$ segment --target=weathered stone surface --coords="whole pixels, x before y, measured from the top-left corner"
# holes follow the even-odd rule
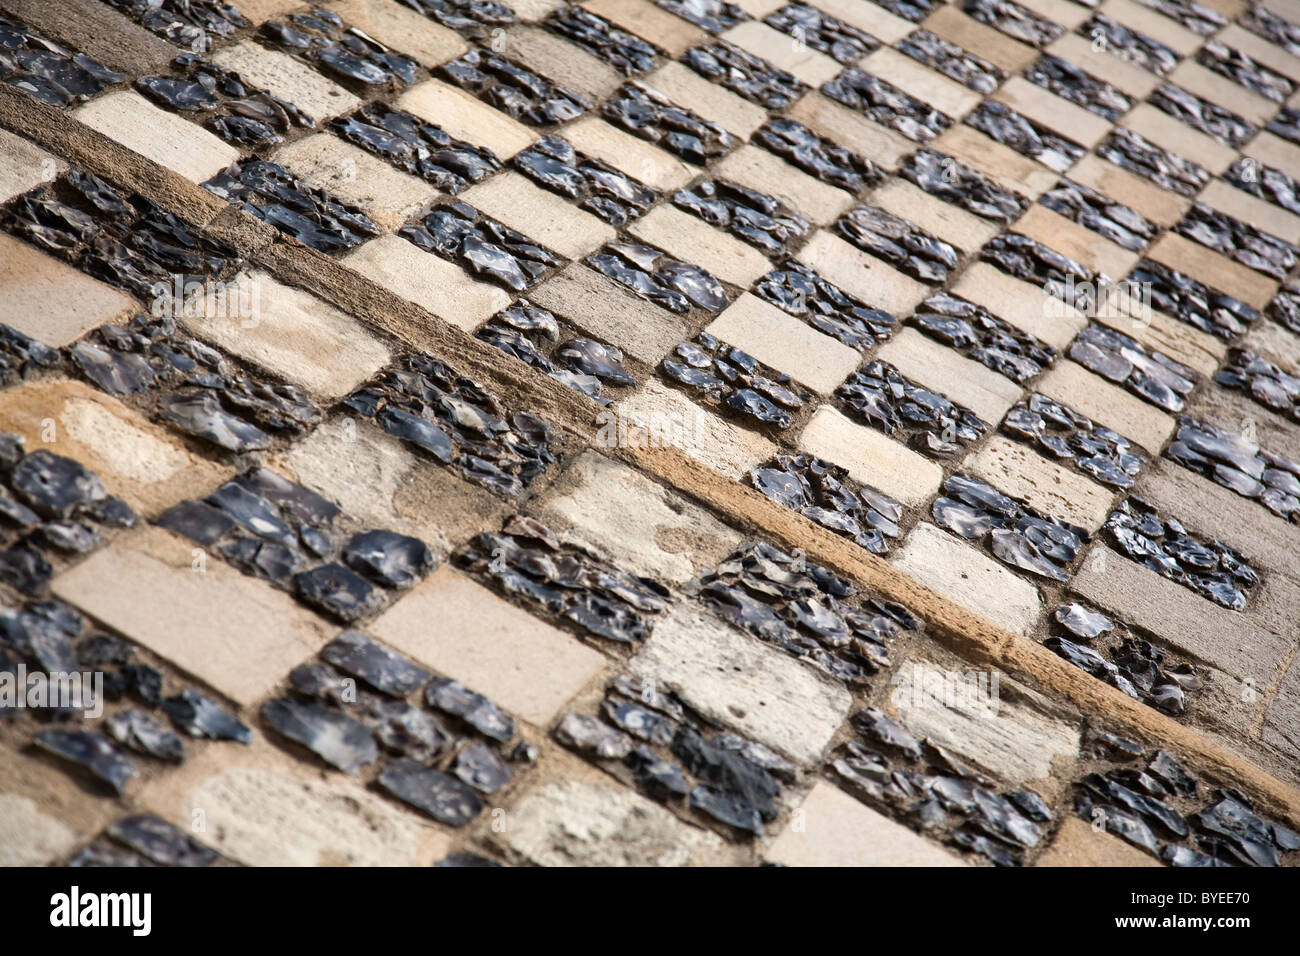
[[[870,305],[898,315],[908,314],[928,293],[927,287],[827,231],[818,230],[797,254],[797,258],[829,281]]]
[[[615,232],[610,226],[553,193],[537,186],[520,174],[507,169],[462,193],[458,198],[548,248],[574,260],[615,238]]]
[[[1027,446],[1000,436],[994,436],[966,466],[977,476],[987,481],[1004,493],[1024,502],[1039,512],[1061,518],[1092,532],[1099,528],[1105,520],[1111,508],[1113,492],[1084,476],[1045,458]]]
[[[829,405],[821,405],[798,438],[800,450],[845,467],[853,479],[910,505],[921,504],[937,491],[944,474],[940,466],[876,430],[857,424]]]
[[[54,593],[203,680],[233,700],[248,706],[260,699],[293,667],[323,646],[332,635],[330,626],[284,593],[255,578],[245,576],[213,554],[205,556],[189,542],[159,528],[146,528],[122,537],[54,579]]]
[[[203,339],[327,400],[347,394],[391,360],[388,348],[365,330],[360,322],[304,290],[283,285],[263,271],[243,273],[236,281],[247,283],[258,305],[255,316],[229,316],[224,292],[210,289],[203,299],[201,310],[195,302],[194,316],[184,318],[184,324]]]
[[[432,79],[411,88],[397,100],[396,106],[439,126],[454,138],[491,149],[502,161],[507,160],[526,147],[536,138],[528,127],[463,90],[436,79]]]
[[[67,163],[28,141],[0,128],[0,203],[33,189],[45,182],[52,181],[67,170]]]
[[[130,318],[139,309],[135,301],[123,293],[38,250],[33,246],[7,234],[0,234],[0,322],[51,347],[61,347],[73,343],[87,332],[105,323],[116,323]]]
[[[510,828],[499,838],[511,850],[532,863],[545,866],[683,866],[699,861],[718,850],[721,842],[717,836],[687,824],[663,808],[621,785],[575,780],[548,783],[524,795],[513,808]]]
[[[912,530],[903,546],[889,559],[892,564],[915,577],[940,594],[985,616],[1013,632],[1027,633],[1041,613],[1041,601],[1036,587],[969,544],[923,520]]]
[[[953,751],[982,768],[1017,786],[1052,780],[1055,761],[1066,767],[1079,753],[1080,725],[1042,696],[1013,682],[1006,674],[998,673],[996,696],[992,688],[992,675],[988,675],[989,699],[964,699],[955,693],[949,701],[945,693],[930,693],[926,688],[942,687],[950,671],[928,660],[911,660],[898,668],[890,697],[899,720],[915,734]]]
[[[238,151],[202,128],[178,116],[155,107],[133,90],[106,93],[74,111],[76,119],[153,161],[197,183],[207,180],[239,158]]]
[[[605,658],[576,639],[511,604],[447,565],[443,567],[381,615],[369,628],[372,633],[408,656],[484,695],[510,713],[539,725],[545,726],[569,700],[604,668]]]
[[[0,793],[0,867],[45,866],[58,862],[69,854],[80,841],[78,834],[55,817],[45,812],[30,798],[7,793]]]
[[[664,249],[675,258],[704,268],[721,280],[746,288],[769,270],[772,265],[764,255],[744,242],[725,233],[691,214],[672,206],[661,205],[630,225],[629,232],[643,241]]]
[[[584,453],[542,497],[537,515],[563,539],[590,548],[608,557],[623,570],[652,577],[668,584],[681,585],[702,568],[712,566],[739,544],[742,536],[704,511],[628,467],[591,451]]]
[[[1073,362],[1065,360],[1057,362],[1036,384],[1037,390],[1140,444],[1149,451],[1155,452],[1163,448],[1165,442],[1172,434],[1176,424],[1174,418]]]
[[[851,700],[849,693],[790,656],[753,639],[706,612],[690,605],[677,605],[658,624],[643,648],[628,664],[633,673],[659,687],[671,689],[695,710],[807,766],[815,763],[847,715]]]
[[[282,100],[293,104],[318,123],[355,109],[361,102],[358,98],[308,66],[281,52],[269,49],[249,39],[216,51],[212,58],[216,64],[239,73],[246,82],[269,91]]]
[[[1022,395],[1019,387],[1001,375],[910,328],[905,328],[877,351],[878,358],[890,363],[906,376],[964,406],[986,421],[997,422]]]
[[[830,783],[818,781],[803,802],[798,827],[792,822],[763,854],[767,860],[789,866],[828,867],[901,866],[960,866],[963,862],[953,854],[853,799]]]

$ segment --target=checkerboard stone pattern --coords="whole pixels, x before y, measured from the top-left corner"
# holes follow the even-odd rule
[[[1295,833],[1202,840],[1222,815],[1300,829],[1300,6],[1289,0],[919,0],[503,0],[328,0],[322,4],[171,2],[139,21],[127,5],[85,0],[11,17],[0,0],[2,46],[45,50],[43,78],[0,74],[0,284],[0,668],[104,670],[114,687],[106,718],[48,726],[17,710],[0,718],[0,863],[174,862],[579,865],[1135,865],[1300,862]],[[942,825],[888,783],[896,770],[953,782],[967,766],[985,777],[988,801],[933,797]],[[1001,709],[929,698],[925,674],[1000,677]],[[1138,760],[1164,810],[1193,822],[1180,840],[1124,800]],[[1183,774],[1229,753],[1211,777],[1238,795],[1188,790]],[[178,61],[186,31],[203,27],[211,47]],[[221,824],[202,835],[183,832],[196,805]],[[95,31],[56,22],[78,8]]]

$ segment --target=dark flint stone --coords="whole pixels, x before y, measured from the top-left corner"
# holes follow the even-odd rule
[[[665,10],[691,22],[712,33],[718,33],[750,18],[744,10],[727,0],[654,0],[655,4]]]
[[[947,293],[938,293],[925,300],[918,308],[912,320],[920,331],[1018,383],[1022,384],[1051,365],[1057,355],[1056,350],[994,315],[985,308]]]
[[[1095,424],[1092,420],[1064,405],[1035,392],[1012,408],[1003,419],[1003,431],[1021,438],[1045,451],[1049,457],[1068,462],[1105,485],[1129,489],[1146,459],[1126,438],[1111,430]]]
[[[674,104],[661,94],[637,81],[629,81],[604,103],[602,112],[606,119],[636,136],[657,144],[687,161],[701,166],[729,151],[735,142],[734,137],[719,124],[706,120],[689,110]],[[707,2],[707,0],[691,0],[691,2]]]
[[[979,439],[988,430],[988,424],[966,409],[908,379],[886,362],[873,361],[852,376],[836,390],[835,395],[846,403],[865,422],[889,435],[901,433],[909,445],[934,458],[951,458],[958,454],[962,447]]]
[[[1156,234],[1157,228],[1137,212],[1091,189],[1064,179],[1056,187],[1043,195],[1039,200],[1043,205],[1131,251],[1141,251]]]
[[[385,600],[383,593],[378,591],[362,578],[341,564],[330,563],[293,576],[295,590],[299,597],[307,603],[345,622],[351,622],[367,616],[380,608]]]
[[[544,21],[544,26],[574,42],[627,75],[645,72],[653,68],[657,55],[665,55],[658,47],[615,26],[608,20],[579,6],[561,6]]]
[[[357,699],[361,707],[355,711],[357,718],[375,737],[386,751],[427,763],[439,759],[453,749],[457,739],[433,714],[401,701],[364,694]]]
[[[487,698],[466,688],[457,681],[435,678],[426,690],[426,701],[430,707],[460,718],[479,732],[492,739],[503,743],[508,741],[514,736],[516,729],[514,721]]]
[[[956,266],[960,253],[951,245],[922,230],[911,222],[875,207],[858,207],[845,214],[836,224],[837,230],[859,248],[895,266],[908,275],[927,282],[942,283]]]
[[[852,65],[820,89],[827,96],[861,113],[871,120],[896,131],[918,143],[928,142],[953,124],[950,118],[883,80]]]
[[[458,868],[500,868],[502,864],[488,857],[476,853],[463,851],[451,854],[434,864],[435,867]]]
[[[653,798],[660,800],[672,800],[686,795],[691,789],[689,782],[678,766],[662,758],[658,754],[646,747],[638,747],[628,755],[624,762],[632,771],[639,787]]]
[[[787,107],[802,95],[806,87],[793,75],[726,41],[720,41],[693,48],[682,55],[681,61],[703,76],[770,110],[777,110]]]
[[[456,827],[464,826],[473,821],[483,809],[483,803],[473,789],[451,776],[408,759],[401,758],[389,762],[377,778],[379,785],[393,795],[442,823]]]
[[[334,119],[330,125],[342,138],[385,159],[396,167],[426,180],[448,194],[455,195],[472,183],[480,181],[501,168],[501,162],[491,150],[452,137],[441,128],[412,114],[381,103],[371,103],[347,117]]]
[[[184,741],[150,714],[139,710],[125,710],[110,715],[105,722],[106,731],[113,739],[139,753],[173,763],[181,763],[186,759],[187,751]]]
[[[61,108],[96,95],[106,87],[123,81],[125,77],[110,70],[97,60],[66,48],[35,32],[26,23],[0,16],[0,80],[11,84],[50,105]]]
[[[377,690],[396,698],[403,698],[424,685],[432,676],[429,671],[357,631],[346,631],[323,648],[320,653],[324,660],[361,679]]]
[[[442,65],[438,71],[457,85],[516,119],[535,125],[550,125],[574,119],[590,108],[591,104],[578,93],[555,86],[534,72],[492,51],[476,48],[457,59]]]
[[[730,815],[742,815],[752,810],[761,821],[770,821],[776,817],[778,810],[779,785],[769,772],[734,752],[718,747],[690,728],[683,728],[673,741],[672,752],[682,763],[687,772],[711,785],[710,805],[719,810],[725,808]]]
[[[423,542],[416,538],[384,530],[371,530],[353,536],[343,548],[342,556],[348,565],[385,587],[404,588],[411,586],[433,569],[436,563],[433,554]]]
[[[1041,47],[1056,39],[1065,32],[1061,25],[1043,18],[1022,6],[1009,0],[964,0],[961,6],[962,11],[976,21],[992,27],[1013,38],[1037,47]]]
[[[877,554],[885,554],[890,547],[887,539],[899,536],[898,522],[902,517],[901,503],[870,488],[851,483],[844,469],[811,456],[779,455],[766,465],[750,472],[750,482],[761,492],[778,503],[796,510],[815,522],[854,539],[857,544]]]
[[[1195,129],[1208,135],[1233,149],[1240,149],[1257,131],[1247,120],[1225,108],[1205,100],[1174,84],[1166,83],[1157,89],[1146,101]]]
[[[880,42],[868,34],[808,4],[802,3],[790,3],[768,15],[763,21],[768,25],[795,38],[812,49],[829,55],[843,65],[852,65],[880,46]]]
[[[1295,91],[1295,84],[1288,78],[1258,63],[1246,55],[1215,40],[1209,40],[1202,45],[1196,55],[1197,62],[1202,66],[1279,104],[1285,102]]]
[[[488,0],[403,0],[404,4],[441,24],[454,30],[471,39],[485,39],[491,36],[490,27],[502,26],[515,22],[515,12],[504,4]]]
[[[1300,247],[1273,237],[1246,223],[1240,221],[1200,203],[1195,203],[1175,229],[1177,233],[1192,239],[1225,256],[1280,281],[1285,279],[1296,263]]]
[[[21,458],[9,477],[9,483],[19,497],[45,518],[66,518],[76,509],[105,498],[107,493],[101,480],[92,472],[73,459],[55,454],[45,449],[38,449]]]
[[[593,759],[600,760],[618,760],[628,756],[632,751],[635,742],[626,734],[593,716],[570,712],[560,723],[555,730],[556,739],[561,743]]]
[[[188,434],[208,440],[221,447],[236,453],[269,448],[271,438],[259,428],[225,411],[215,395],[205,390],[184,390],[163,397],[161,411],[167,421]]]
[[[1019,218],[1027,203],[1014,193],[977,171],[933,150],[921,149],[908,158],[900,170],[900,175],[926,192],[978,215],[996,222],[1009,223]]]
[[[315,703],[307,703],[282,698],[269,701],[262,707],[261,717],[278,732],[311,750],[327,763],[352,775],[379,758],[378,747],[373,735],[365,726],[353,718]]]
[[[1133,100],[1124,93],[1106,82],[1087,73],[1069,61],[1049,54],[1045,54],[1023,74],[1025,79],[1099,115],[1112,122],[1116,121],[1133,107]]]
[[[1000,102],[986,99],[964,119],[968,125],[986,134],[993,140],[1037,161],[1057,172],[1063,172],[1080,159],[1085,152],[1083,148],[1052,132],[1042,125],[1032,121]]]
[[[1184,400],[1191,392],[1199,378],[1195,371],[1113,329],[1093,323],[1079,333],[1069,351],[1069,357],[1103,377],[1125,386],[1128,390],[1167,411],[1176,412],[1183,408]]]
[[[137,771],[134,763],[103,737],[98,734],[82,731],[65,731],[52,730],[39,733],[35,738],[35,745],[45,751],[82,768],[110,787],[119,795],[123,793],[126,783],[136,775]]]
[[[764,834],[762,817],[758,810],[739,794],[716,787],[700,785],[695,787],[690,794],[690,806],[730,826],[758,835]]]
[[[825,182],[856,193],[866,185],[876,183],[882,175],[869,160],[821,136],[803,124],[788,118],[772,117],[752,138],[797,167]]]
[[[1104,43],[1107,50],[1142,69],[1157,75],[1165,75],[1177,65],[1179,57],[1171,48],[1147,35],[1130,29],[1105,14],[1096,13],[1076,31],[1094,42]]]
[[[921,742],[900,724],[890,718],[877,708],[869,707],[855,713],[851,719],[852,728],[870,742],[897,751],[910,760],[920,760],[923,755]]]
[[[1125,127],[1115,127],[1107,138],[1096,149],[1097,155],[1123,168],[1149,179],[1157,185],[1183,196],[1192,197],[1209,181],[1209,173],[1194,162],[1158,147],[1137,133]]]
[[[193,689],[185,689],[178,695],[162,702],[163,709],[177,728],[194,737],[217,740],[233,740],[247,745],[252,743],[252,731],[211,698]]]
[[[451,770],[462,782],[485,794],[495,793],[507,784],[512,778],[511,770],[494,750],[480,741],[471,741],[458,754]]]
[[[144,856],[159,866],[186,867],[198,867],[207,866],[220,858],[217,852],[199,843],[176,827],[153,814],[146,813],[126,817],[111,823],[106,832],[108,836]]]
[[[791,260],[781,269],[768,273],[754,287],[755,294],[849,346],[863,350],[888,339],[897,327],[897,319],[885,311],[873,308],[838,288],[801,263]]]
[[[1075,602],[1056,609],[1055,620],[1076,636],[1084,640],[1090,640],[1112,630],[1115,626],[1114,622],[1099,612],[1093,611]]]
[[[261,38],[317,65],[324,73],[365,86],[386,86],[397,89],[414,82],[420,65],[414,59],[397,54],[359,30],[348,27],[337,15],[318,10],[309,15],[291,14],[287,22],[274,20],[263,23],[259,32]]]
[[[973,91],[986,95],[991,94],[1006,77],[1006,73],[1000,68],[980,57],[966,51],[959,46],[924,29],[917,29],[894,45],[896,49],[917,61],[960,83]]]

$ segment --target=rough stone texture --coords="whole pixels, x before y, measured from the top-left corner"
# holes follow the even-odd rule
[[[1068,177],[1079,184],[1094,189],[1133,209],[1155,224],[1163,226],[1171,226],[1178,222],[1191,204],[1191,200],[1160,188],[1151,182],[1096,155],[1087,154],[1069,170]]]
[[[41,866],[55,863],[72,851],[79,841],[78,834],[54,817],[46,813],[30,798],[0,792],[0,867]]]
[[[1239,299],[1257,309],[1263,309],[1272,298],[1278,284],[1255,271],[1178,234],[1166,233],[1149,247],[1148,257],[1196,279],[1201,283]]]
[[[635,295],[619,284],[583,264],[575,262],[570,264],[528,294],[531,301],[566,319],[587,333],[617,346],[630,356],[651,365],[655,364],[686,336],[686,326],[681,319]]]
[[[1036,388],[1049,397],[1062,402],[1096,422],[1111,428],[1153,452],[1160,451],[1177,425],[1172,417],[1070,360],[1060,360],[1036,384]]]
[[[184,319],[184,324],[202,338],[324,398],[337,398],[349,393],[391,360],[389,348],[369,334],[355,319],[305,291],[283,285],[264,272],[243,273],[238,281],[247,282],[259,304],[253,316],[229,316],[223,303],[224,295],[211,290],[203,297],[201,313],[196,301],[193,315]]]
[[[1013,227],[1016,231],[1038,241],[1095,272],[1099,272],[1117,281],[1128,274],[1140,258],[1138,253],[1127,250],[1085,227],[1040,204],[1033,204]]]
[[[969,462],[969,470],[1005,493],[1022,501],[1038,511],[1069,521],[1091,532],[1100,527],[1109,513],[1114,493],[1086,477],[1045,458],[1027,446],[1000,436],[993,436]]]
[[[1065,349],[1074,338],[1087,324],[1087,318],[1072,306],[1053,296],[1040,287],[1009,275],[989,263],[977,262],[967,268],[951,289],[955,294],[984,307],[997,316],[1059,350]],[[1032,210],[1044,209],[1036,204],[1017,224],[1017,231],[1033,215]]]
[[[860,360],[858,352],[763,300],[745,292],[704,330],[728,344],[740,348],[762,362],[823,394],[829,394],[855,370]]]
[[[697,175],[699,170],[662,149],[621,130],[595,116],[586,116],[563,128],[563,135],[577,150],[611,165],[628,175],[659,191],[669,191],[682,187]]]
[[[935,10],[923,22],[923,27],[939,36],[980,56],[1007,71],[1017,71],[1031,64],[1037,57],[1037,50],[967,16],[959,10],[957,4],[937,4]]]
[[[444,320],[471,331],[509,304],[512,296],[499,286],[475,279],[453,263],[420,249],[406,240],[390,234],[356,248],[343,259],[344,263],[378,284],[426,309]]]
[[[1288,659],[1294,639],[1280,637],[1257,625],[1239,612],[1230,611],[1202,598],[1186,588],[1110,550],[1103,544],[1096,544],[1070,586],[1077,594],[1101,609],[1121,615],[1153,633],[1172,646],[1234,676],[1253,679],[1260,686],[1269,686],[1280,676],[1282,663]]]
[[[1197,197],[1199,201],[1218,211],[1244,222],[1252,224],[1264,231],[1293,244],[1300,242],[1300,217],[1273,204],[1227,184],[1221,178],[1210,181]]]
[[[999,89],[995,98],[1009,106],[1026,118],[1065,138],[1090,149],[1095,147],[1110,131],[1112,124],[1104,118],[1018,76],[1009,78]]]
[[[447,832],[406,811],[341,773],[321,771],[291,759],[259,737],[250,748],[215,747],[203,750],[177,770],[153,783],[142,791],[141,804],[189,833],[197,821],[204,827],[194,837],[242,864],[253,866],[427,866],[443,856],[451,843]]]
[[[907,828],[872,810],[825,781],[818,781],[804,800],[797,826],[793,820],[763,854],[767,860],[789,866],[842,867],[887,866],[958,866],[963,864],[958,857],[936,846]]]
[[[603,670],[605,657],[561,631],[509,603],[448,565],[442,567],[378,618],[370,627],[371,633],[416,660],[486,696],[508,712],[534,724],[546,726],[575,694]]]
[[[965,699],[954,693],[951,700],[926,690],[951,675],[951,671],[925,660],[913,660],[899,668],[894,678],[891,696],[897,718],[915,734],[954,751],[982,768],[1017,786],[1051,780],[1054,761],[1068,762],[1079,754],[1080,726],[1042,696],[1019,685],[999,672],[996,697],[992,690],[992,673],[986,677],[990,699]],[[970,678],[969,670],[960,676]]]
[[[722,86],[715,84],[683,64],[669,61],[645,78],[644,84],[661,93],[674,103],[722,126],[736,137],[746,139],[767,121],[768,114],[762,107],[743,98]]]
[[[321,133],[295,142],[279,150],[273,159],[304,181],[328,192],[340,200],[359,208],[384,231],[393,232],[432,202],[439,193],[433,186],[421,179],[399,170],[380,158],[329,133]]]
[[[1034,625],[1041,611],[1041,603],[1036,587],[969,544],[925,521],[917,524],[908,537],[903,548],[895,552],[889,560],[897,568],[912,575],[943,596],[987,617],[1011,631],[1024,634]]]
[[[467,92],[436,79],[430,79],[411,88],[396,101],[397,106],[441,127],[451,137],[491,149],[502,161],[507,160],[531,144],[536,137],[529,128]]]
[[[503,31],[495,40],[501,54],[534,71],[561,87],[575,92],[593,102],[601,101],[615,91],[622,82],[623,76],[611,66],[555,33],[533,26],[517,25]]]
[[[981,95],[888,46],[883,46],[864,57],[861,63],[862,69],[936,109],[951,118],[960,120],[981,102]]]
[[[842,722],[846,719],[852,698],[843,687],[835,685],[789,655],[758,642],[706,612],[689,605],[679,605],[670,610],[628,666],[634,674],[674,693],[707,718],[729,727],[807,766],[816,762]]]
[[[719,177],[781,200],[797,213],[815,224],[824,225],[835,219],[853,204],[853,197],[847,191],[828,185],[796,168],[771,152],[753,145],[746,144],[724,157],[715,168]]]
[[[581,5],[622,28],[665,49],[675,59],[689,48],[703,42],[707,35],[702,29],[655,6],[648,0],[589,0]]]
[[[769,439],[709,412],[694,403],[681,391],[652,378],[633,395],[617,404],[613,412],[606,411],[597,416],[597,422],[617,437],[617,429],[625,422],[628,429],[643,428],[648,442],[667,436],[669,445],[728,478],[737,480],[776,454],[777,448]]]
[[[907,504],[920,504],[936,492],[943,478],[943,471],[937,464],[877,431],[855,423],[831,406],[822,404],[817,410],[799,437],[800,450],[847,468],[851,477]]]
[[[797,258],[825,278],[868,304],[898,315],[905,315],[928,294],[928,288],[825,230],[818,230],[797,254]]]
[[[717,229],[696,216],[669,205],[660,205],[628,227],[630,233],[645,242],[662,248],[675,258],[703,267],[725,282],[745,288],[770,270],[772,264],[752,246]]]
[[[1243,154],[1256,160],[1265,165],[1287,170],[1300,169],[1300,147],[1263,129],[1242,148]]]
[[[996,225],[963,209],[932,196],[913,184],[900,178],[887,180],[869,196],[871,203],[895,215],[909,220],[922,229],[964,251],[972,251],[981,247],[999,231]]]
[[[244,705],[255,703],[279,682],[280,676],[324,646],[334,629],[288,595],[255,578],[247,577],[214,555],[207,555],[188,541],[159,528],[145,528],[123,536],[56,578],[51,587],[57,596],[82,609]]]
[[[616,236],[613,228],[552,192],[541,188],[520,174],[506,169],[461,194],[458,198],[548,248],[568,258],[575,259],[594,250]]]
[[[0,203],[8,202],[12,198],[28,191],[63,174],[67,169],[66,162],[41,149],[28,141],[0,128]]]
[[[413,57],[426,67],[431,68],[454,59],[468,51],[469,45],[454,31],[394,0],[336,0],[330,6],[346,23],[399,52]]]
[[[745,21],[723,32],[721,38],[790,73],[809,86],[816,88],[838,75],[842,68],[837,61],[805,44],[799,45],[794,42],[791,36],[758,21]]]
[[[893,130],[872,122],[862,115],[815,91],[810,91],[797,101],[788,111],[787,115],[834,142],[858,153],[885,170],[896,171],[904,159],[916,150],[914,143]]]
[[[361,102],[358,98],[305,64],[284,53],[266,48],[249,39],[218,50],[211,58],[218,65],[237,72],[247,83],[268,90],[278,97],[293,104],[318,123],[355,109]]]
[[[713,566],[740,544],[741,536],[708,513],[624,465],[592,451],[584,453],[540,500],[536,515],[563,539],[604,554],[625,571],[654,578],[668,585],[681,585],[704,567]]]
[[[1253,324],[1243,341],[1243,347],[1256,354],[1284,367],[1293,367],[1300,359],[1300,336],[1291,332],[1279,323],[1270,321],[1261,321]]]
[[[153,105],[133,91],[123,90],[102,95],[74,111],[77,120],[155,162],[197,183],[207,180],[239,158],[238,151],[199,126]]]
[[[336,502],[346,514],[366,526],[385,528],[421,539],[442,559],[459,544],[474,535],[485,523],[491,525],[503,519],[511,506],[482,488],[459,479],[452,470],[428,465],[398,440],[365,418],[338,416],[330,419],[286,451],[276,465],[278,470]]]
[[[1057,175],[1040,164],[997,142],[985,134],[965,124],[957,124],[938,136],[932,143],[933,148],[985,174],[1002,186],[1030,199],[1035,199],[1056,184]]]
[[[1191,160],[1215,175],[1220,174],[1230,166],[1237,156],[1235,151],[1203,133],[1193,129],[1179,120],[1148,104],[1140,104],[1119,120],[1121,125],[1136,131],[1150,142],[1177,155]]]
[[[893,365],[906,376],[968,408],[987,422],[998,422],[1022,394],[1019,387],[1001,375],[910,328],[905,328],[878,350],[877,356]]]
[[[135,301],[123,293],[38,250],[33,246],[7,234],[0,234],[0,322],[53,347],[61,347],[73,343],[87,332],[103,324],[128,320],[140,309]]]
[[[1074,816],[1066,816],[1052,843],[1036,862],[1038,867],[1157,867],[1161,864],[1155,858],[1131,845],[1118,836],[1095,831],[1089,822]]]
[[[1096,319],[1147,346],[1160,352],[1208,377],[1212,376],[1222,363],[1227,351],[1227,345],[1220,339],[1164,314],[1149,306],[1142,306],[1121,293],[1114,302],[1106,298],[1097,310]]]
[[[685,866],[718,850],[721,842],[716,835],[681,822],[669,811],[624,787],[576,779],[546,784],[524,795],[513,808],[510,827],[499,838],[508,848],[530,862],[545,866]]]
[[[0,430],[23,435],[28,450],[43,448],[80,461],[99,475],[110,492],[126,499],[138,511],[151,516],[182,499],[218,486],[228,471],[188,450],[168,432],[112,397],[77,381],[39,380],[0,392]]]

